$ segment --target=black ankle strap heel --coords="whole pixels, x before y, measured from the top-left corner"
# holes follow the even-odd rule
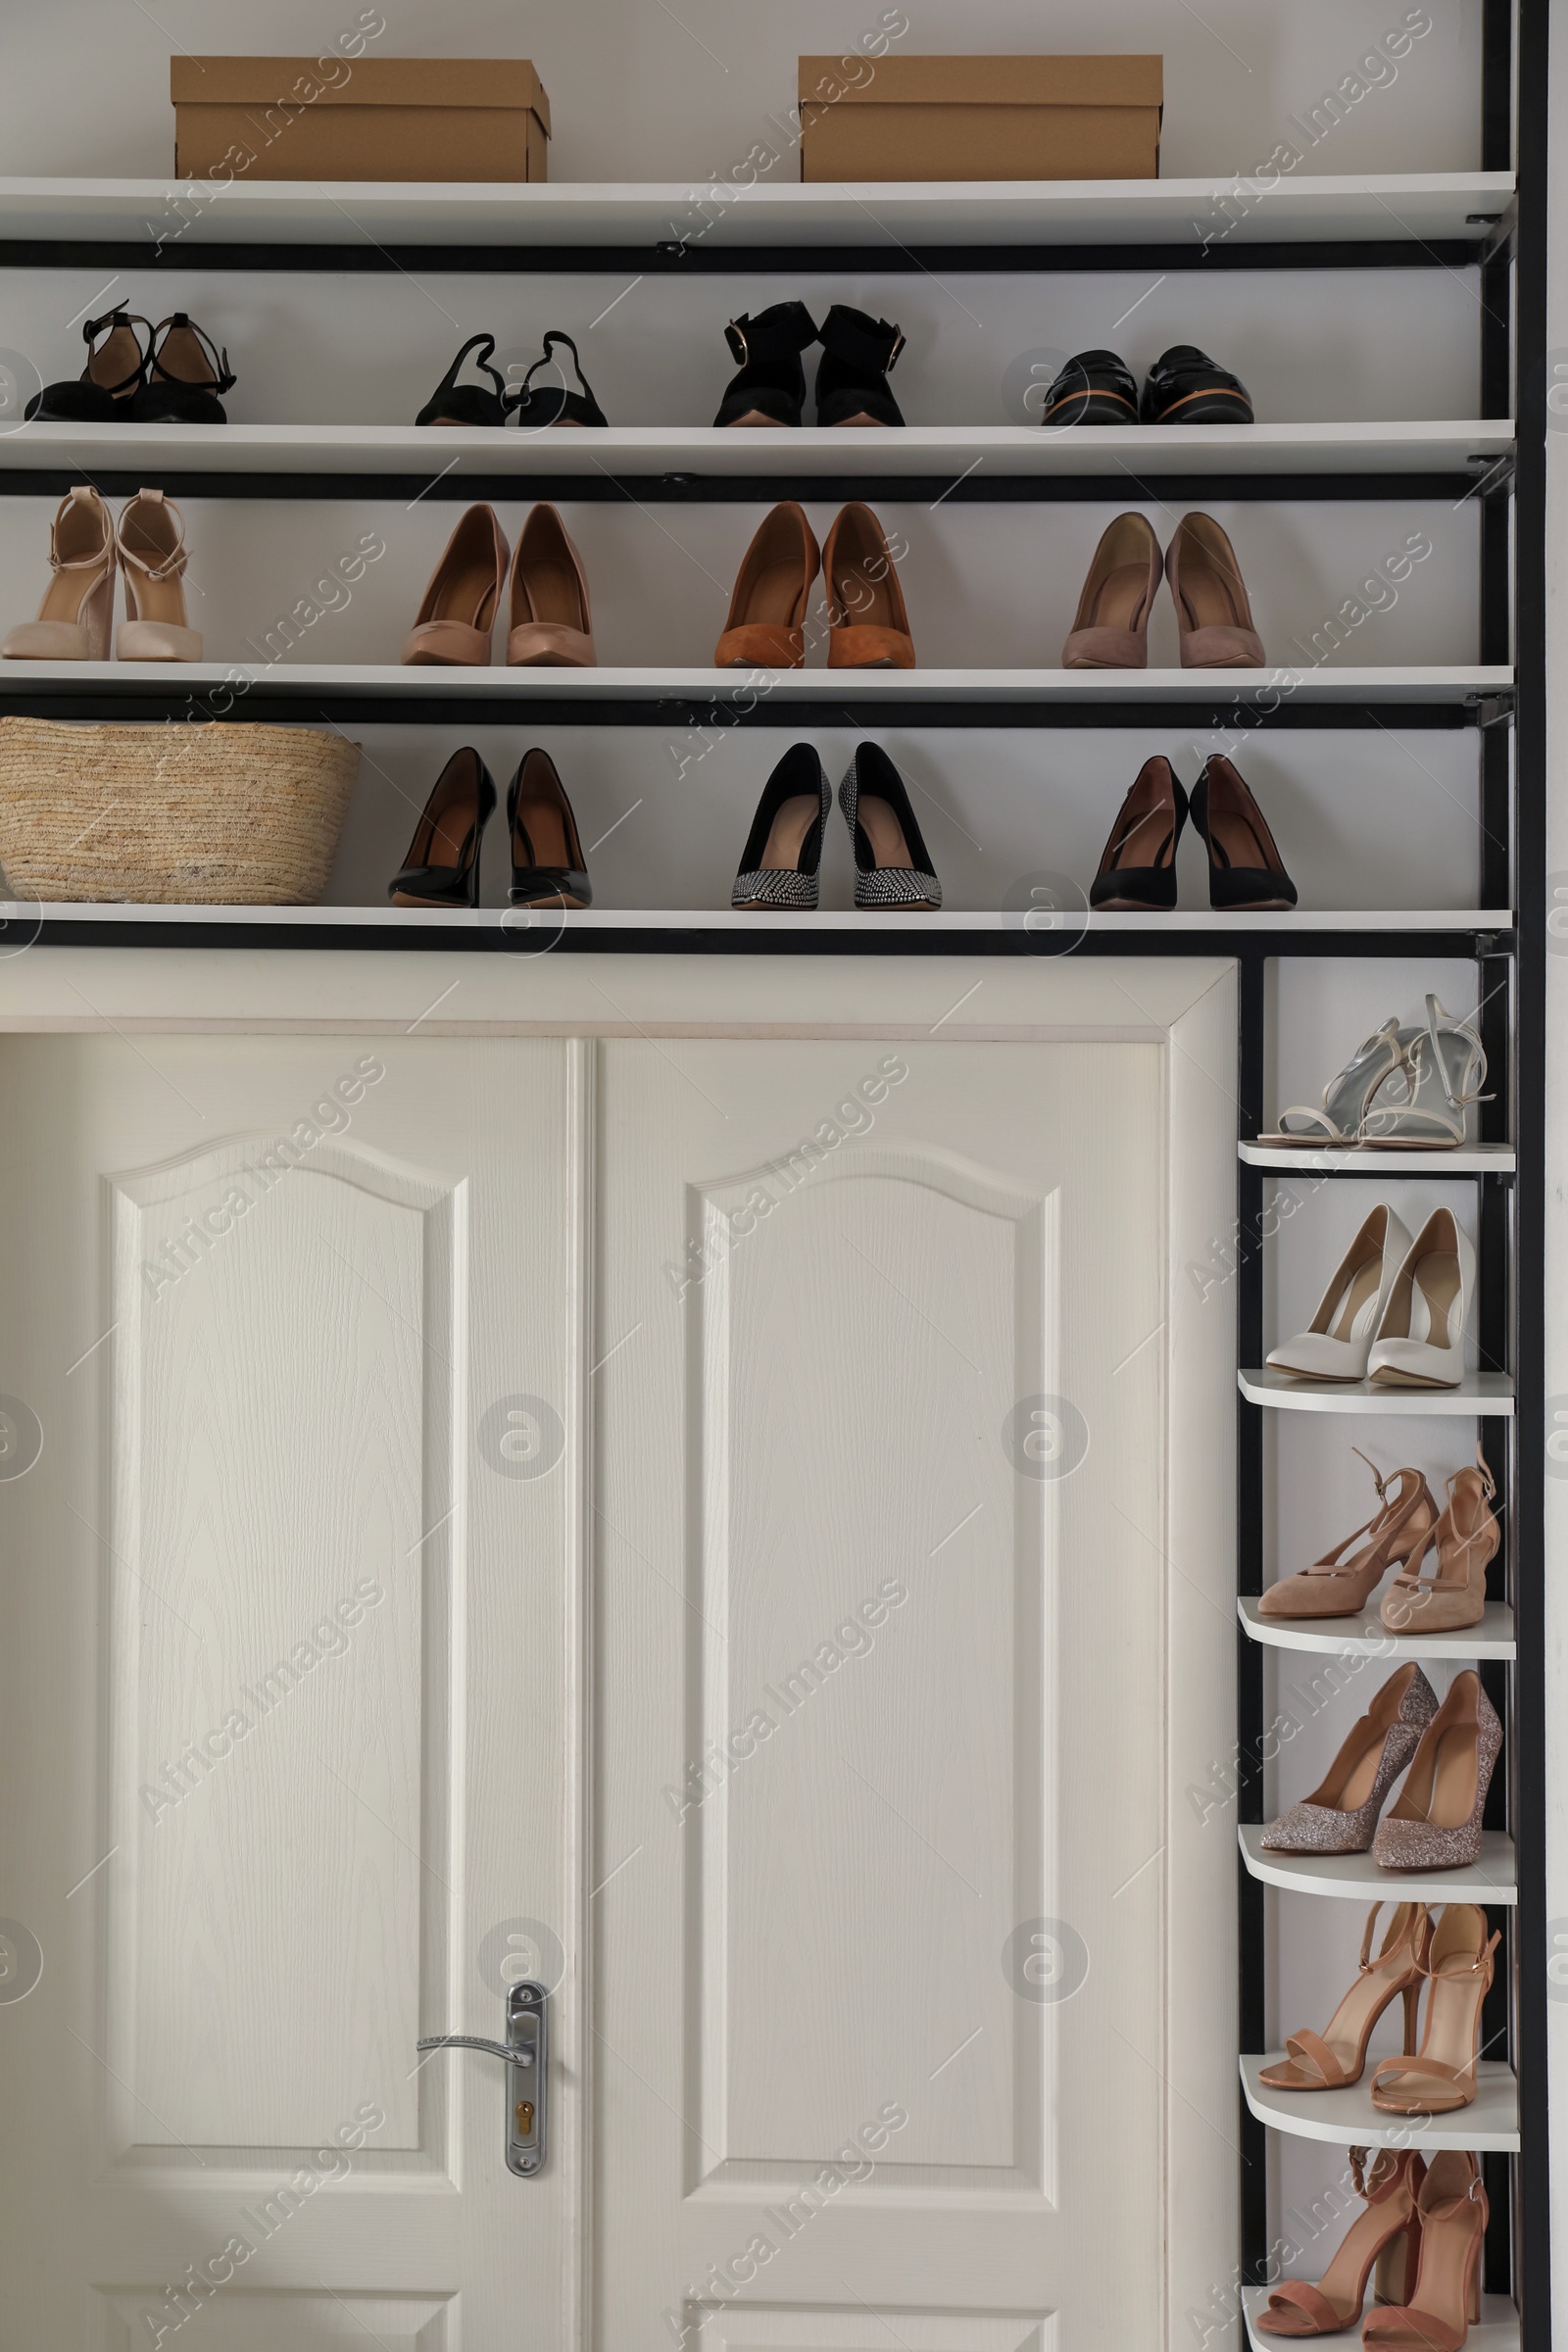
[[[508,398],[507,406],[521,427],[529,430],[556,425],[608,427],[608,420],[585,377],[574,340],[562,330],[549,330],[544,334],[542,356],[529,368],[519,391]],[[563,384],[533,387],[532,377],[544,367],[560,365],[554,359],[555,346],[564,344],[570,353],[578,387],[574,393]]]
[[[901,327],[837,303],[829,312],[819,333],[823,351],[816,377],[817,426],[904,426],[905,420],[886,380],[906,343]]]
[[[183,312],[171,315],[154,329],[144,382],[131,397],[127,412],[133,421],[220,424],[227,421],[220,396],[231,390],[238,380],[228,364],[226,348],[220,353],[209,335]]]
[[[714,421],[715,426],[801,426],[807,390],[801,354],[818,340],[818,330],[805,305],[797,301],[776,304],[755,318],[746,315],[725,324],[725,338],[739,369],[727,388]]]
[[[502,374],[489,364],[495,349],[494,336],[482,332],[469,338],[453,360],[439,386],[416,416],[416,426],[504,426],[506,419],[506,386]],[[495,391],[473,385],[460,385],[456,379],[470,354],[478,353],[474,367],[491,378]]]

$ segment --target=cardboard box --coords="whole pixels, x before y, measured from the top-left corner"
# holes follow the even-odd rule
[[[1162,100],[1162,56],[1126,56],[806,58],[799,59],[802,178],[814,181],[1157,178]]]
[[[330,53],[321,58],[177,57],[171,61],[171,85],[176,120],[176,172],[179,176],[301,180],[515,182],[546,180],[549,103],[532,64],[524,60],[354,59]]]

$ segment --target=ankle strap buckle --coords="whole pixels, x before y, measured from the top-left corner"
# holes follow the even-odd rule
[[[884,372],[891,372],[896,366],[899,358],[906,343],[906,338],[901,326],[896,329],[896,340],[885,365]]]
[[[747,337],[742,327],[732,318],[726,324],[724,331],[729,350],[738,367],[744,367],[749,364],[749,346]]]

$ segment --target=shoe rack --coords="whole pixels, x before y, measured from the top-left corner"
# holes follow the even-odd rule
[[[1242,2190],[1236,2272],[1249,2310],[1267,2291],[1269,2134],[1479,2150],[1491,2203],[1481,2352],[1547,2352],[1550,2336],[1547,2175],[1544,1612],[1544,576],[1546,0],[1476,0],[1484,24],[1483,169],[1456,174],[1283,178],[1261,202],[1237,181],[878,190],[876,216],[838,187],[766,183],[735,191],[564,184],[516,191],[408,185],[365,191],[352,229],[330,196],[293,184],[231,184],[181,230],[171,263],[211,272],[584,272],[679,280],[747,268],[788,286],[801,273],[1187,271],[1195,284],[1236,271],[1430,270],[1461,274],[1477,298],[1482,415],[1469,422],[1261,424],[1207,432],[1200,469],[1179,426],[1046,434],[1028,426],[910,426],[833,435],[620,425],[586,434],[475,436],[411,425],[37,426],[0,434],[0,494],[57,498],[85,477],[114,499],[153,483],[176,498],[634,502],[650,508],[861,498],[932,505],[1375,501],[1397,493],[1480,508],[1480,629],[1475,661],[1440,666],[1333,665],[1247,673],[923,667],[910,673],[786,671],[760,696],[745,674],[699,668],[444,671],[323,662],[259,667],[235,716],[336,725],[832,728],[844,721],[943,732],[956,751],[973,730],[1156,728],[1463,731],[1473,747],[1483,850],[1476,909],[1094,915],[1064,927],[1059,946],[1084,956],[1229,956],[1239,966],[1237,1354],[1239,1926],[1236,1989]],[[1376,1899],[1371,1863],[1263,1854],[1265,1667],[1269,1648],[1475,1662],[1506,1729],[1479,1876],[1457,1872],[1400,1893],[1485,1902],[1503,1938],[1484,2030],[1489,2056],[1475,2106],[1428,2131],[1394,2130],[1357,2088],[1293,2102],[1262,2090],[1270,1905]],[[1266,1371],[1264,1249],[1273,1185],[1304,1158],[1257,1144],[1270,1111],[1270,991],[1290,959],[1398,960],[1418,997],[1425,964],[1473,964],[1493,1092],[1474,1147],[1441,1155],[1377,1152],[1312,1164],[1341,1186],[1410,1175],[1474,1189],[1479,1222],[1479,1370],[1457,1390],[1415,1398],[1291,1389]],[[1292,1438],[1269,1414],[1447,1414],[1479,1430],[1505,1528],[1481,1627],[1417,1642],[1265,1623],[1268,1436]],[[260,908],[138,906],[0,909],[4,929],[55,945],[507,951],[517,944],[514,916],[376,906]],[[1010,954],[1054,946],[1017,912],[780,915],[599,906],[551,917],[559,952]],[[111,272],[158,266],[146,224],[161,182],[0,181],[0,268]],[[13,663],[0,678],[0,710],[70,719],[190,719],[235,664]],[[1231,224],[1204,242],[1196,220]]]

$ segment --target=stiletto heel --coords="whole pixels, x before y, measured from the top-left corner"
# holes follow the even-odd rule
[[[1368,1710],[1352,1727],[1320,1784],[1308,1796],[1289,1808],[1265,1829],[1261,1844],[1269,1851],[1339,1854],[1368,1851],[1372,1847],[1378,1817],[1394,1784],[1417,1750],[1424,1731],[1439,1711],[1437,1697],[1420,1667],[1412,1663],[1398,1669],[1374,1696]]]
[[[51,580],[35,620],[15,626],[0,644],[0,659],[52,661],[106,661],[110,655],[116,556],[114,523],[96,488],[77,485],[63,499],[51,525]]]
[[[876,515],[860,502],[845,505],[831,527],[823,550],[822,566],[828,597],[830,630],[828,667],[914,668],[916,661],[904,596],[890,546]]]
[[[1189,813],[1189,799],[1167,759],[1156,755],[1144,763],[1123,801],[1091,886],[1090,903],[1092,908],[1172,910],[1177,905],[1176,850]]]
[[[1391,1207],[1384,1202],[1369,1213],[1327,1286],[1309,1329],[1272,1349],[1266,1359],[1269,1367],[1319,1381],[1351,1382],[1366,1377],[1375,1333],[1379,1330],[1397,1276],[1411,1247],[1409,1234]]]
[[[1372,1846],[1373,1858],[1383,1868],[1433,1871],[1471,1865],[1479,1861],[1485,1802],[1502,1742],[1502,1726],[1473,1668],[1457,1674],[1442,1705],[1425,1728],[1398,1799],[1379,1825]]]
[[[608,420],[583,372],[575,341],[562,330],[549,330],[544,334],[542,355],[528,369],[521,388],[508,399],[507,408],[526,430],[561,426],[583,427],[608,427]],[[563,383],[533,389],[533,376],[544,367],[555,365],[555,346],[564,344],[570,353],[578,388],[574,393]]]
[[[1383,2059],[1375,2069],[1370,2092],[1372,2104],[1382,2112],[1410,2117],[1454,2112],[1475,2100],[1483,2004],[1492,1983],[1498,1932],[1488,1937],[1486,1913],[1476,1904],[1446,1905],[1438,1917],[1420,1966],[1430,1984],[1425,2029],[1418,2053]]]
[[[509,896],[513,906],[554,905],[568,908],[587,907],[594,897],[572,809],[551,757],[537,746],[524,754],[509,788],[507,804],[512,868]]]
[[[1271,832],[1248,785],[1230,760],[1216,754],[1207,758],[1191,799],[1192,819],[1208,852],[1210,906],[1217,909],[1287,909],[1296,906],[1298,893],[1286,870]]]
[[[1418,2269],[1414,2284],[1404,2304],[1378,2308],[1367,2315],[1361,2335],[1368,2352],[1461,2352],[1470,2327],[1479,2324],[1482,2254],[1490,2219],[1490,2206],[1474,2156],[1465,2151],[1446,2150],[1432,2155],[1415,2201],[1420,2235]]]
[[[161,490],[144,488],[122,510],[117,532],[117,550],[124,584],[126,617],[118,634],[117,655],[121,661],[198,662],[202,657],[203,637],[187,625],[182,580],[188,560],[180,513]]]
[[[507,574],[510,550],[493,510],[487,505],[475,505],[465,512],[455,528],[428,584],[401,657],[403,664],[490,666],[493,627]]]
[[[439,385],[414,420],[418,427],[449,426],[498,429],[506,425],[507,390],[503,375],[490,364],[495,348],[495,338],[486,332],[471,336],[454,358]],[[475,355],[474,368],[490,377],[494,390],[474,385],[460,385],[457,379],[469,355]]]
[[[144,383],[153,329],[147,319],[120,309],[83,323],[82,334],[90,355],[79,378],[59,381],[42,388],[26,405],[24,417],[49,420],[109,421],[128,417],[130,401]],[[144,346],[135,330],[144,329],[148,339]],[[95,340],[107,327],[108,333],[102,345]]]
[[[1491,1472],[1478,1448],[1476,1465],[1450,1475],[1446,1481],[1447,1498],[1443,1514],[1428,1531],[1382,1600],[1382,1623],[1396,1634],[1418,1635],[1457,1631],[1481,1622],[1486,1603],[1487,1571],[1500,1544],[1500,1527],[1490,1506],[1496,1491]],[[1434,1577],[1422,1577],[1419,1566],[1429,1546],[1437,1548],[1438,1568]]]
[[[1369,2275],[1398,2282],[1400,2300],[1414,2288],[1419,2240],[1416,2201],[1426,2171],[1424,2159],[1414,2151],[1378,2150],[1368,2168],[1364,2148],[1349,2151],[1353,2186],[1366,2205],[1348,2230],[1318,2284],[1287,2279],[1274,2288],[1253,2324],[1260,2332],[1290,2339],[1337,2333],[1354,2327],[1361,2314]]]
[[[1165,570],[1178,617],[1180,662],[1183,667],[1263,667],[1267,662],[1262,643],[1253,626],[1249,601],[1236,557],[1226,532],[1210,516],[1197,512],[1182,518],[1165,557]]]
[[[792,501],[774,506],[754,535],[737,575],[725,626],[715,648],[714,662],[717,667],[801,667],[805,660],[804,626],[811,589],[819,568],[820,551],[803,508]]]
[[[1406,1072],[1405,1034],[1395,1016],[1390,1016],[1322,1091],[1321,1106],[1291,1106],[1281,1113],[1279,1130],[1260,1136],[1259,1142],[1308,1149],[1350,1148],[1365,1140],[1374,1099],[1394,1074]]]
[[[1461,1383],[1464,1367],[1464,1337],[1476,1283],[1476,1251],[1450,1209],[1435,1210],[1409,1247],[1383,1303],[1367,1361],[1367,1378],[1381,1386],[1454,1388]]]
[[[1366,1118],[1366,1138],[1401,1148],[1440,1150],[1462,1147],[1466,1136],[1465,1110],[1472,1104],[1492,1100],[1481,1092],[1489,1065],[1476,1028],[1447,1014],[1435,994],[1426,998],[1426,1027],[1400,1033],[1405,1044],[1404,1092],[1401,1100],[1393,1086]]]
[[[582,560],[556,508],[541,503],[530,511],[512,562],[509,609],[508,666],[597,666],[588,586]]]
[[[1148,666],[1148,620],[1162,575],[1161,553],[1154,532],[1144,515],[1132,511],[1114,518],[1102,535],[1083,587],[1073,625],[1063,645],[1061,663],[1066,668],[1143,668]]]
[[[475,750],[466,746],[452,755],[434,784],[417,824],[403,867],[387,887],[393,905],[475,907],[479,905],[482,835],[496,805],[496,787],[487,766]]]
[[[1262,2070],[1258,2080],[1272,2089],[1294,2092],[1314,2092],[1347,2087],[1358,2082],[1364,2072],[1368,2040],[1376,2022],[1396,1994],[1419,1983],[1431,1928],[1426,1907],[1418,1903],[1398,1903],[1376,1958],[1370,1956],[1373,1936],[1382,1902],[1369,1910],[1363,1935],[1358,1976],[1321,2035],[1304,2029],[1287,2037],[1285,2060]],[[1384,2062],[1397,2067],[1401,2060]]]
[[[732,890],[732,906],[739,909],[813,909],[818,906],[821,851],[832,804],[831,785],[814,747],[800,742],[779,760],[759,801]]]
[[[221,424],[228,420],[220,396],[232,389],[238,378],[229,368],[226,351],[220,353],[208,335],[183,313],[175,313],[154,329],[145,379],[128,404],[127,414],[134,421]]]
[[[1357,1446],[1351,1448],[1372,1470],[1381,1507],[1378,1513],[1311,1566],[1280,1580],[1259,1597],[1259,1614],[1273,1619],[1313,1620],[1358,1616],[1392,1564],[1420,1558],[1438,1521],[1437,1505],[1423,1474],[1410,1467],[1393,1473],[1393,1488]]]
[[[840,786],[839,801],[855,846],[856,873],[855,903],[858,908],[939,909],[943,893],[900,774],[886,753],[872,742],[861,743]]]

